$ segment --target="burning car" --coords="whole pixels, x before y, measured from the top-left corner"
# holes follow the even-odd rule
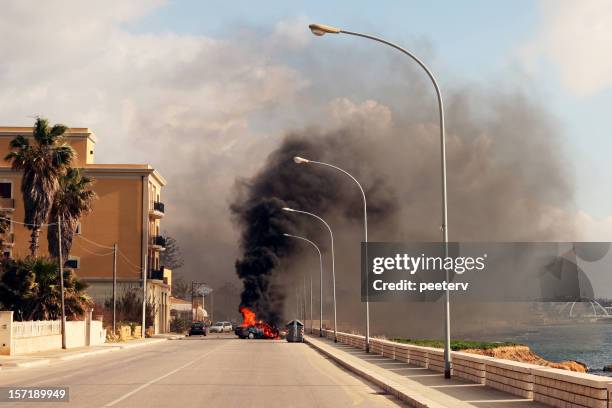
[[[243,316],[243,323],[234,330],[235,334],[242,339],[279,339],[279,332],[277,328],[265,322],[256,320],[256,313],[245,307],[241,307],[240,310]]]

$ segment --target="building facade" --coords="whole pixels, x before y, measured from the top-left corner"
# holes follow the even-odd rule
[[[165,240],[161,233],[161,224],[165,210],[162,200],[162,190],[166,182],[158,172],[147,164],[98,164],[94,162],[96,137],[88,128],[71,128],[66,133],[66,139],[77,153],[72,166],[83,170],[84,174],[94,178],[93,189],[98,197],[93,201],[92,212],[81,220],[77,230],[66,266],[74,269],[77,275],[90,284],[88,291],[96,303],[101,305],[112,296],[114,255],[112,247],[117,244],[116,269],[118,297],[127,291],[138,289],[142,290],[143,280],[147,282],[148,297],[155,313],[154,332],[169,332],[169,301],[171,285],[171,271],[162,267],[159,254],[165,249]],[[24,209],[21,191],[21,173],[12,170],[9,162],[0,159],[0,211],[14,221],[6,234],[2,252],[4,256],[24,257],[29,254],[30,231],[19,223],[24,221]],[[32,137],[32,127],[0,127],[0,154],[3,159],[10,150],[9,142],[18,135]],[[39,254],[48,255],[46,229],[42,228],[40,236]]]

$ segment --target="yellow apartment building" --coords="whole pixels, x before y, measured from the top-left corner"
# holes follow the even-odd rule
[[[165,241],[160,232],[160,224],[164,216],[164,205],[162,201],[162,190],[166,183],[163,177],[148,164],[98,164],[94,162],[96,137],[88,128],[71,128],[66,133],[66,139],[75,150],[76,156],[73,167],[83,169],[84,173],[95,179],[93,189],[97,195],[92,212],[81,219],[66,266],[74,269],[78,276],[90,284],[88,291],[98,305],[112,297],[113,265],[112,245],[117,244],[117,293],[120,297],[127,289],[142,288],[143,280],[147,282],[148,298],[154,303],[155,317],[154,329],[156,333],[169,331],[171,272],[160,264],[160,253],[165,250]],[[2,160],[10,150],[9,143],[16,135],[31,136],[33,129],[29,127],[0,127],[0,206],[0,210],[14,221],[6,235],[2,250],[3,256],[24,257],[29,254],[30,231],[18,222],[24,221],[24,207],[20,188],[21,174],[12,170],[9,162]],[[47,254],[46,230],[42,228],[40,236],[39,254]]]

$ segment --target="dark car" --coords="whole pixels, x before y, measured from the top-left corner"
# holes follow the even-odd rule
[[[234,331],[237,336],[242,339],[246,339],[247,338],[251,339],[260,338],[264,338],[264,332],[262,328],[255,325],[249,326],[238,326]]]
[[[190,328],[188,335],[190,336],[197,335],[201,335],[206,336],[207,334],[207,329],[205,324],[201,322],[193,322]]]

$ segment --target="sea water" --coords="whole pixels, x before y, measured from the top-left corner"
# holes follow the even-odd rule
[[[603,366],[612,365],[612,323],[583,323],[583,324],[555,325],[531,328],[515,332],[501,334],[486,340],[495,341],[515,342],[529,346],[532,351],[547,360],[556,362],[570,360],[578,361],[587,365],[591,374],[612,376],[612,372],[603,372]]]

